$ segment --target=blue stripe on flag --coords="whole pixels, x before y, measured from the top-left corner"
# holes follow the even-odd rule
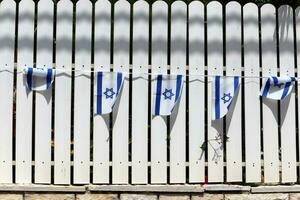
[[[162,75],[158,75],[157,78],[156,92],[155,107],[155,113],[153,114],[158,115],[159,115],[160,107],[161,92],[162,86]]]
[[[176,82],[176,90],[175,103],[179,97],[180,93],[181,86],[182,80],[182,75],[177,75]]]
[[[263,90],[262,96],[266,97],[269,91],[270,87],[270,79],[268,79]]]
[[[291,84],[291,82],[287,82],[285,85],[283,93],[281,97],[281,100],[285,98],[287,96],[289,89],[289,88]]]
[[[278,78],[273,76],[272,78],[275,86],[278,84]]]
[[[48,68],[47,71],[46,84],[47,82],[47,90],[50,86],[52,81],[52,69]]]
[[[97,72],[97,96],[96,94],[97,100],[97,112],[95,113],[99,114],[102,114],[102,79],[103,73],[101,72]]]
[[[215,119],[219,119],[220,117],[220,76],[216,76],[215,79]]]
[[[120,94],[119,93],[120,87],[121,87],[122,79],[122,73],[119,73],[118,71],[117,76],[117,90],[116,95]]]
[[[291,77],[291,81],[296,81],[296,78],[295,77]]]
[[[234,78],[234,91],[235,93],[239,85],[239,78],[240,77],[236,76]]]
[[[33,69],[30,67],[29,66],[27,73],[27,81],[28,89],[31,90],[32,90],[32,77]]]

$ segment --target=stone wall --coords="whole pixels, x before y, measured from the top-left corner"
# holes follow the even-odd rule
[[[168,186],[164,185],[160,186],[156,185],[157,186],[124,186],[120,185],[97,186],[62,186],[40,185],[0,185],[0,200],[300,200],[300,185],[286,186],[261,186],[257,187],[228,185],[209,185],[205,186],[199,185],[177,185]]]
[[[112,193],[93,193],[77,194],[55,193],[1,193],[0,198],[2,200],[300,200],[300,193],[277,193],[255,194],[211,194],[207,193],[195,195],[187,194],[142,194],[124,193],[120,194]]]

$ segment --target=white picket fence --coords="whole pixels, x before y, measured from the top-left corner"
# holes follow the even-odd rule
[[[235,182],[246,183],[293,183],[299,181],[299,126],[300,120],[298,109],[300,105],[296,87],[289,98],[280,103],[259,98],[261,78],[246,78],[252,76],[284,75],[297,76],[297,63],[300,59],[300,7],[295,10],[286,4],[277,9],[268,3],[259,8],[251,2],[243,6],[234,1],[222,6],[217,0],[205,5],[198,0],[187,4],[182,1],[175,1],[169,7],[165,1],[156,1],[150,6],[146,1],[140,0],[131,5],[126,0],[120,0],[113,4],[106,0],[99,0],[94,4],[87,0],[79,0],[75,5],[69,0],[60,0],[56,5],[50,0],[41,0],[36,4],[31,0],[21,0],[19,4],[11,0],[3,0],[0,4],[0,183],[87,184],[155,184]],[[111,116],[93,115],[93,75],[79,70],[111,70],[126,72],[126,78],[121,96]],[[186,74],[182,95],[178,106],[170,117],[151,116],[151,73]],[[210,120],[211,94],[211,75],[244,75],[242,87],[231,111],[223,121],[214,122]],[[26,90],[22,70],[24,66],[53,67],[67,70],[56,74],[53,90],[35,94]],[[71,68],[79,69],[72,73]]]

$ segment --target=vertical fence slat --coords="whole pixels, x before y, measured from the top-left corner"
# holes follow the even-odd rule
[[[111,33],[111,3],[107,0],[100,0],[95,3],[95,44],[94,57],[95,61],[94,65],[95,67],[95,71],[110,71],[110,55]],[[109,183],[109,145],[110,141],[109,128],[109,115],[94,115],[93,155],[93,183]]]
[[[276,101],[270,100],[263,98],[263,134],[264,168],[264,182],[279,182],[279,168],[278,145],[278,111],[277,107],[278,103]],[[277,75],[277,61],[276,38],[277,34],[276,29],[276,11],[274,5],[266,4],[261,7],[261,30],[262,64],[262,75],[264,76]]]
[[[54,184],[70,184],[70,159],[71,125],[71,77],[72,73],[70,71],[72,68],[72,33],[73,11],[73,3],[69,0],[63,0],[58,2],[57,7],[56,51],[56,68],[60,70],[69,70],[65,72],[61,71],[57,71],[55,81],[55,96],[54,131]]]
[[[296,36],[297,58],[297,66],[299,66],[300,62],[300,7],[297,7],[295,10],[296,30]],[[299,82],[297,82],[297,86],[298,86],[297,92],[298,102],[297,101],[298,107],[298,112],[299,114],[300,104],[300,93]],[[300,76],[300,67],[297,67],[297,78],[299,78]],[[297,124],[298,122],[298,128],[300,123],[300,118],[298,113],[298,119]],[[300,149],[298,144],[298,148],[296,151],[298,151],[298,155],[300,153]],[[300,137],[298,137],[298,143],[299,145],[300,143]],[[299,169],[300,171],[300,168]],[[299,178],[298,179],[299,181]]]
[[[75,51],[75,69],[80,70],[75,72],[74,104],[74,183],[89,183],[90,179],[90,122],[91,116],[90,102],[91,72],[84,72],[83,70],[91,70],[91,52],[92,8],[92,3],[88,0],[82,0],[77,2],[76,7],[76,28]]]
[[[114,42],[113,57],[114,71],[119,71],[125,73],[125,78],[122,90],[114,107],[113,114],[113,146],[113,171],[112,175],[114,184],[124,184],[128,183],[128,149],[129,115],[129,74],[128,76],[129,68],[129,54],[130,22],[130,4],[125,0],[120,0],[115,3],[114,18]]]
[[[36,92],[35,119],[35,183],[50,183],[51,179],[51,136],[52,132],[51,127],[52,101],[52,86],[47,91]],[[52,67],[53,39],[53,2],[50,0],[42,0],[38,2],[37,33],[37,44],[36,67]]]
[[[170,183],[185,183],[186,171],[185,160],[186,162],[186,89],[185,76],[184,78],[183,87],[180,100],[179,100],[170,117]],[[186,40],[187,34],[186,30],[187,24],[187,5],[182,1],[174,1],[171,6],[171,39],[170,37],[171,45],[171,74],[181,74],[185,75],[186,71]]]
[[[260,88],[260,82],[258,78],[244,78],[245,110],[245,119],[244,117],[245,125],[245,151],[246,173],[246,182],[261,182],[261,158],[260,119],[260,103],[259,96],[254,94],[259,94]],[[244,67],[245,71],[244,74],[246,77],[255,76],[259,76],[260,72],[259,65],[259,36],[258,7],[253,3],[249,3],[244,6],[243,11],[244,31]]]
[[[132,89],[132,184],[146,184],[148,180],[148,145],[147,141],[148,135],[148,64],[149,31],[149,4],[145,1],[141,0],[134,3],[133,8],[133,42],[132,46],[133,52],[133,61],[132,66],[133,66]]]
[[[20,2],[19,6],[18,41],[18,64],[17,68],[18,73],[17,75],[16,98],[16,183],[31,183],[32,171],[32,167],[31,163],[32,157],[32,92],[28,92],[24,84],[24,79],[22,71],[24,66],[33,66],[34,24],[34,2],[31,0],[25,0]]]
[[[222,4],[216,1],[211,1],[207,6],[207,55],[208,75],[223,75],[223,38],[222,15]],[[207,103],[208,101],[208,143],[210,143],[206,145],[208,149],[208,182],[223,182],[223,140],[220,138],[223,138],[223,121],[221,120],[212,121],[211,118],[212,84],[212,79],[210,76],[208,79],[209,82],[207,86],[208,90]]]
[[[14,76],[13,72],[14,60],[14,50],[15,34],[14,30],[15,24],[15,16],[16,6],[14,1],[10,0],[3,0],[0,5],[0,16],[2,20],[0,22],[0,39],[2,43],[0,50],[0,96],[4,97],[0,102],[0,119],[1,123],[0,130],[1,134],[0,135],[0,183],[12,183],[12,136],[13,104],[13,82]],[[7,72],[4,68],[9,67]]]
[[[168,42],[167,38],[168,34],[168,8],[167,4],[163,1],[155,1],[152,5],[152,35],[151,56],[152,74],[167,74],[167,64]],[[153,116],[151,107],[151,171],[151,183],[167,183],[167,125],[166,117],[160,116]],[[151,87],[152,85],[151,95],[153,96],[152,93],[154,85],[152,76]],[[153,97],[151,103],[153,107]]]
[[[297,178],[296,165],[296,116],[295,109],[296,111],[295,98],[295,90],[293,87],[291,94],[281,102],[280,110],[280,114],[281,146],[281,156],[282,176],[281,183],[292,182],[296,182]],[[278,10],[278,24],[279,58],[280,75],[283,76],[287,75],[294,77],[295,75],[294,70],[295,66],[294,59],[294,28],[293,11],[292,7],[286,5],[282,5]]]
[[[235,99],[232,103],[229,111],[226,116],[226,138],[228,138],[226,142],[226,155],[227,177],[226,181],[231,182],[242,182],[242,132],[241,99],[241,84]],[[241,5],[237,2],[233,1],[226,4],[226,20],[225,18],[226,30],[226,75],[231,76],[241,76],[241,32]]]
[[[189,182],[192,183],[200,182],[204,182],[205,174],[205,152],[201,148],[205,138],[205,89],[204,66],[205,66],[204,59],[204,6],[202,2],[198,1],[194,1],[189,4],[189,56],[189,80],[188,84],[189,90],[189,101],[188,103],[189,119],[188,123],[189,127]]]

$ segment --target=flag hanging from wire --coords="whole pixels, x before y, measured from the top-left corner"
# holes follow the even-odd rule
[[[293,88],[294,83],[296,80],[296,78],[287,76],[279,77],[272,76],[267,79],[263,85],[262,89],[261,90],[261,96],[272,99],[277,100],[282,100],[290,94]]]
[[[230,108],[232,102],[235,97],[236,93],[237,94],[240,83],[240,79],[238,76],[232,77],[227,77],[215,76],[214,78],[213,76],[212,93],[212,111],[211,109],[212,116],[212,120],[215,120],[220,119],[226,115]]]
[[[25,83],[28,90],[33,91],[31,90],[38,91],[42,91],[46,90],[50,88],[54,80],[55,73],[54,69],[50,68],[39,68],[25,67],[23,73],[24,71],[24,78],[26,79]]]
[[[95,113],[100,115],[105,114],[112,112],[113,107],[121,91],[122,85],[123,87],[124,78],[123,74],[119,72],[102,72],[100,71],[95,73],[94,91],[95,97]]]
[[[183,86],[183,75],[157,75],[154,80],[153,97],[154,104],[153,109],[153,115],[161,115],[165,116],[171,114],[176,104],[180,98]]]

